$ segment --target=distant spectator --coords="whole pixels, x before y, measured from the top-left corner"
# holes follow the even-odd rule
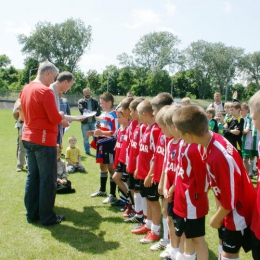
[[[21,98],[17,99],[14,105],[13,113],[13,117],[16,119],[15,128],[19,129],[18,130],[17,149],[17,172],[18,172],[22,171],[24,166],[26,163],[26,154],[24,146],[22,142],[22,133],[24,121],[24,117],[22,111],[21,103],[20,99]]]
[[[98,102],[98,100],[91,96],[91,92],[90,88],[85,88],[84,87],[83,92],[84,97],[79,100],[78,103],[78,108],[81,115],[85,112],[90,111],[97,111],[96,115],[91,117],[86,118],[86,119],[81,122],[81,127],[84,145],[85,153],[88,155],[92,154],[90,152],[89,136],[86,135],[86,132],[89,131],[94,130],[96,121],[95,116],[100,116],[101,112],[101,108]]]
[[[215,92],[214,95],[214,102],[210,104],[208,108],[210,108],[210,107],[215,109],[216,114],[220,111],[224,110],[224,107],[225,103],[221,101],[221,94],[219,92]]]
[[[62,97],[62,92],[60,92],[59,94],[58,92],[60,107],[60,111],[63,111],[65,115],[71,115],[71,113],[68,100],[66,98]]]

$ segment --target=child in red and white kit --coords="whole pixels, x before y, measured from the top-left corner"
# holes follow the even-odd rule
[[[132,119],[137,122],[137,124],[130,138],[129,139],[130,143],[128,153],[128,157],[127,172],[129,175],[129,179],[128,188],[135,203],[135,215],[124,220],[127,223],[143,223],[143,205],[142,198],[140,194],[140,180],[137,179],[134,174],[137,168],[138,161],[139,155],[139,143],[142,136],[146,129],[147,125],[140,122],[137,110],[137,106],[145,99],[143,98],[136,98],[131,102],[129,107]]]
[[[205,112],[200,106],[190,106],[182,107],[173,114],[173,122],[183,140],[188,143],[197,143],[207,148],[203,156],[203,161],[206,166],[211,186],[217,201],[217,210],[210,220],[210,225],[214,228],[218,229],[221,242],[219,247],[220,259],[224,260],[231,259],[239,259],[239,251],[242,246],[246,253],[250,248],[250,232],[249,228],[252,218],[252,213],[255,207],[255,190],[244,167],[242,159],[236,149],[222,136],[216,133],[212,133],[208,128],[208,120]],[[193,196],[189,201],[197,200]],[[180,204],[180,209],[175,212],[183,211]],[[182,173],[181,168],[178,172]],[[175,197],[177,192],[175,189]]]
[[[124,138],[125,134],[126,136],[126,131],[129,120],[129,118],[124,116],[123,112],[121,108],[120,108],[115,112],[117,113],[118,123],[120,124],[120,128],[118,129],[116,145],[115,146],[115,157],[114,162],[115,174],[120,171],[120,173],[125,169],[125,165],[119,160],[120,154],[122,150],[122,146]],[[116,199],[111,195],[102,202],[105,203],[112,203],[116,201]]]
[[[158,187],[157,194],[160,194],[160,188],[162,191],[162,187],[160,187],[161,176],[162,176],[165,154],[166,147],[169,140],[161,130],[157,143],[155,151],[153,155],[152,163],[150,167],[150,170],[144,182],[144,186],[147,188],[151,187],[154,185]],[[163,92],[152,99],[151,102],[155,117],[157,117],[157,113],[163,110],[163,114],[168,110],[164,109],[173,103],[173,98],[169,93]],[[169,242],[169,235],[167,221],[166,216],[167,218],[167,210],[164,210],[166,202],[163,200],[163,196],[161,195],[162,201],[163,213],[162,221],[163,225],[163,236],[158,243],[155,244],[150,247],[151,250],[160,250],[164,249]],[[155,234],[160,236],[160,230],[157,229],[160,227],[161,217],[161,206],[159,200],[159,196],[158,199],[149,202],[151,212],[152,216],[152,220]],[[148,239],[145,239],[146,244],[148,241]],[[148,242],[153,242],[152,240]]]
[[[118,186],[120,193],[120,199],[126,203],[127,205],[130,205],[129,202],[128,189],[127,187],[128,175],[126,171],[126,167],[127,153],[129,143],[128,140],[128,136],[130,131],[131,133],[132,126],[132,122],[130,114],[129,106],[130,104],[133,100],[133,98],[124,98],[120,104],[120,110],[124,116],[128,121],[128,123],[125,130],[125,134],[123,136],[120,152],[118,156],[118,164],[116,167],[115,174],[114,172],[113,179],[114,181]],[[127,209],[127,213],[129,212],[130,214],[130,207],[128,206]]]
[[[144,238],[140,240],[141,243],[145,243],[155,241],[160,239],[160,235],[155,234],[160,230],[160,225],[154,225],[152,222],[152,218],[151,203],[159,199],[158,189],[158,185],[153,184],[149,188],[144,186],[144,181],[150,170],[151,165],[153,156],[160,133],[160,129],[157,123],[156,124],[151,103],[149,100],[143,100],[137,107],[138,114],[141,122],[148,125],[141,139],[140,144],[139,158],[137,170],[137,178],[141,180],[140,185],[140,191],[143,198],[143,206],[145,209],[145,201],[147,205],[147,219],[145,225],[143,225],[138,229],[132,230],[132,233],[137,234],[147,234]]]

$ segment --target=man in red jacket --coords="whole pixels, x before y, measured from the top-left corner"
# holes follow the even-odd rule
[[[22,136],[23,143],[28,157],[28,173],[26,183],[24,200],[27,213],[26,212],[27,222],[32,223],[40,219],[42,225],[50,225],[60,223],[66,217],[56,215],[53,211],[56,193],[57,165],[56,159],[57,155],[56,143],[57,135],[57,125],[60,124],[64,116],[63,112],[58,111],[53,93],[49,86],[54,80],[58,73],[58,70],[53,63],[46,61],[39,65],[38,71],[36,79],[24,87],[20,95],[22,108],[24,115],[24,130]]]

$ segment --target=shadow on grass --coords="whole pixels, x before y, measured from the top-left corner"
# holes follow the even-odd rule
[[[110,241],[104,238],[106,231],[100,229],[100,225],[103,221],[108,222],[118,223],[122,221],[121,218],[113,217],[108,217],[104,218],[95,210],[96,206],[94,207],[84,207],[84,211],[80,212],[66,208],[56,207],[55,208],[57,212],[61,212],[66,216],[66,220],[59,225],[47,227],[47,228],[51,233],[54,238],[61,242],[68,244],[72,247],[78,250],[83,252],[87,252],[93,254],[101,254],[109,250],[117,249],[120,245],[119,243],[112,240]],[[73,227],[66,225],[66,222],[71,222],[75,225]]]

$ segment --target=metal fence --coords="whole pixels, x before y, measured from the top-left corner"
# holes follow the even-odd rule
[[[4,90],[0,90],[0,102],[8,102],[13,103],[18,99],[20,91],[14,91]],[[68,100],[70,107],[77,106],[78,102],[79,99],[83,97],[82,96],[81,94],[70,94],[66,93],[68,94],[63,94],[63,98],[64,97]]]

